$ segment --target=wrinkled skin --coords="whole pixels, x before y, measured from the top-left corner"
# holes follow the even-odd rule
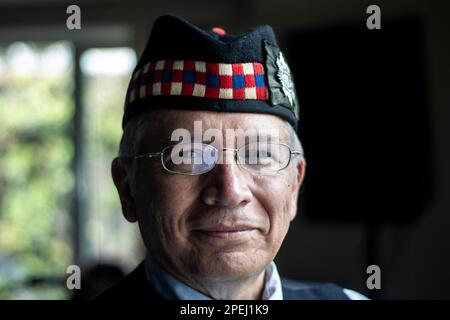
[[[177,278],[197,290],[216,299],[259,299],[263,288],[264,269],[273,260],[281,245],[291,222],[296,215],[298,191],[304,177],[304,164],[301,160],[297,166],[292,163],[285,169],[273,175],[254,175],[234,163],[217,165],[211,172],[196,176],[187,176],[172,174],[164,171],[158,158],[136,160],[135,193],[130,192],[126,169],[116,158],[112,163],[113,178],[119,192],[124,216],[131,222],[137,221],[145,244],[150,253],[159,264]],[[194,121],[202,121],[203,130],[210,128],[220,128],[225,138],[225,129],[249,128],[262,129],[272,128],[279,129],[281,142],[292,145],[283,128],[285,122],[276,116],[265,114],[208,112],[202,111],[158,110],[149,122],[147,131],[139,147],[139,154],[161,151],[161,146],[154,143],[154,138],[169,138],[176,127],[192,130]],[[241,232],[209,232],[222,228],[245,230]],[[226,147],[235,148],[235,141],[226,141]],[[225,152],[224,156],[233,158],[232,153]],[[298,170],[298,177],[294,181],[294,170]]]

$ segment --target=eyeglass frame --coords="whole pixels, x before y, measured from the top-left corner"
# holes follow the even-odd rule
[[[135,160],[145,158],[150,159],[159,156],[161,164],[164,170],[172,174],[194,176],[201,175],[209,172],[213,170],[217,165],[217,161],[212,162],[214,165],[208,170],[204,172],[200,173],[182,173],[171,170],[166,167],[163,157],[165,150],[171,148],[180,144],[181,143],[176,143],[164,147],[160,152],[152,152],[139,155],[132,157],[124,157],[126,158]],[[245,144],[238,148],[225,148],[219,149],[212,145],[204,143],[199,143],[203,145],[207,145],[214,148],[217,152],[232,151],[234,152],[234,159],[237,165],[244,168],[247,171],[257,174],[246,168],[243,164],[239,162],[238,158],[238,151],[242,148],[248,145],[249,143]],[[283,170],[288,167],[292,159],[292,155],[299,156],[303,155],[303,151],[295,150],[290,146],[284,143],[277,143],[278,145],[282,145],[288,148],[289,152],[289,159],[287,163],[284,167],[277,170],[268,174],[261,174],[264,175],[271,175]]]

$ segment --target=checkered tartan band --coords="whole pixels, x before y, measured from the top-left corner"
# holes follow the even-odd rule
[[[268,90],[266,83],[264,69],[263,65],[257,62],[226,64],[227,63],[213,63],[201,61],[183,60],[157,60],[148,63],[134,73],[130,86],[128,90],[127,102],[130,103],[138,99],[147,97],[168,95],[175,96],[186,96],[216,99],[251,100],[268,100]]]

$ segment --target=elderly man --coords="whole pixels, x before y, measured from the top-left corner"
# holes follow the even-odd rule
[[[240,36],[229,35],[222,29],[203,30],[176,16],[166,15],[157,19],[147,46],[135,69],[126,98],[120,154],[112,163],[112,175],[119,194],[124,217],[129,221],[138,223],[148,254],[144,262],[120,282],[98,297],[105,299],[135,298],[150,299],[351,299],[363,297],[354,292],[331,284],[309,284],[281,278],[273,261],[296,214],[298,193],[305,173],[305,164],[301,144],[296,133],[298,122],[298,102],[289,69],[269,26],[260,26]]]

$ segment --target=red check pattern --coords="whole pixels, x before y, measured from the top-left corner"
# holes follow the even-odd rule
[[[156,60],[148,63],[134,73],[130,86],[128,90],[127,102],[130,103],[138,99],[154,96],[170,95],[175,96],[189,96],[215,99],[256,100],[268,100],[268,89],[266,83],[264,69],[262,64],[255,62],[229,64],[187,60]]]

